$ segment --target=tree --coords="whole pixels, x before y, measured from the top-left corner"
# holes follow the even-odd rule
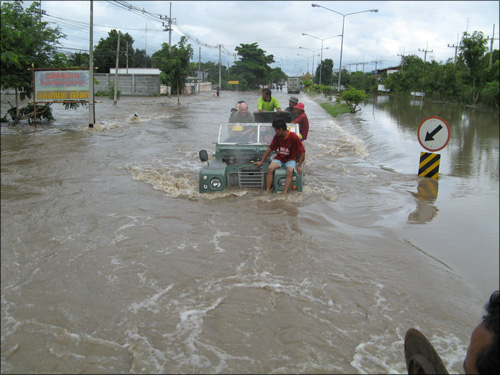
[[[54,28],[48,27],[46,22],[42,22],[39,10],[40,2],[33,2],[28,8],[24,9],[20,0],[11,2],[2,2],[1,9],[1,56],[1,70],[0,81],[2,90],[14,88],[16,92],[16,108],[18,108],[18,96],[22,100],[31,98],[33,92],[32,79],[32,72],[26,69],[33,67],[48,67],[56,55],[55,48],[59,44],[59,39],[65,37],[58,27]]]
[[[170,47],[167,43],[163,43],[161,50],[158,51],[153,54],[152,59],[154,66],[160,69],[163,74],[164,72],[166,83],[172,87],[176,87],[179,104],[179,96],[180,92],[185,85],[187,77],[190,72],[190,60],[193,55],[193,50],[190,44],[185,45],[187,38],[183,36],[178,44]]]
[[[202,76],[204,80],[210,82],[218,87],[219,81],[219,64],[211,61],[207,62],[202,62],[200,68],[201,73],[202,71]],[[221,67],[221,72],[222,86],[224,86],[224,82],[228,80],[232,80],[232,76],[228,79],[228,67],[222,64]],[[192,70],[193,73],[198,71],[198,64],[194,63]]]
[[[304,77],[302,82],[305,88],[307,88],[307,91],[308,93],[310,89],[313,85],[312,79],[304,80]]]
[[[366,97],[367,96],[365,92],[361,90],[357,90],[353,87],[349,85],[349,90],[343,91],[341,95],[341,100],[345,101],[346,103],[349,107],[351,113],[354,113],[360,110],[359,103],[361,103]]]
[[[401,63],[401,68],[399,71],[389,75],[387,79],[384,83],[385,86],[395,92],[401,92],[422,91],[422,84],[421,80],[425,72],[425,64],[421,58],[415,55],[402,56]]]
[[[302,76],[302,77],[303,84],[305,85],[304,81],[305,82],[310,80],[312,85],[312,74],[308,72],[306,73]]]
[[[321,64],[317,66],[315,75],[314,80],[315,83],[319,83],[320,71],[321,73],[321,84],[324,85],[331,85],[332,83],[333,69],[334,64],[332,59],[325,59],[322,64]],[[322,65],[322,69],[321,71],[321,67]]]
[[[89,54],[85,52],[81,53],[77,52],[76,53],[70,54],[68,58],[68,65],[71,67],[89,68]]]
[[[234,66],[230,70],[230,74],[238,78],[240,82],[240,86],[243,89],[247,88],[254,89],[269,82],[272,69],[269,65],[275,61],[273,55],[265,55],[265,51],[258,47],[258,43],[246,44],[242,44],[236,47],[235,49],[240,57],[240,60],[235,62]],[[246,82],[246,87],[241,84],[242,81]]]
[[[459,56],[459,60],[464,62],[468,69],[469,74],[472,81],[472,104],[475,105],[482,89],[487,84],[481,78],[482,59],[487,50],[487,41],[482,32],[474,31],[472,35],[470,35],[466,32],[464,32],[459,49],[460,52]]]
[[[349,71],[345,68],[342,69],[341,80],[341,88],[342,86],[347,87],[350,83],[350,75]],[[332,82],[333,80],[332,86],[334,86],[336,87],[338,83],[338,72],[332,75]]]
[[[132,57],[132,61],[129,61],[129,67],[151,68],[153,65],[152,58],[146,54],[146,50],[142,50],[136,49]]]
[[[286,73],[283,72],[280,67],[275,67],[277,68],[273,68],[270,73],[270,82],[277,85],[282,84],[286,81],[287,77]]]
[[[109,73],[111,68],[116,68],[116,56],[118,40],[118,31],[114,29],[108,32],[108,37],[105,39],[101,38],[94,49],[94,64],[97,68],[97,72],[102,73]],[[120,50],[119,67],[126,67],[127,61],[126,62],[127,42],[129,51],[133,51],[132,47],[135,40],[127,33],[120,35]],[[128,52],[133,56],[129,56],[129,67],[135,67],[135,59],[132,53]]]
[[[374,92],[377,87],[376,79],[374,75],[370,73],[365,73],[359,71],[351,73],[349,81],[351,85],[367,92]]]
[[[414,55],[404,56],[401,61],[400,70],[395,73],[383,76],[381,82],[394,93],[409,93],[413,91],[424,91],[426,99],[455,102],[475,106],[481,104],[497,110],[499,101],[499,50],[487,52],[487,41],[481,32],[474,31],[471,35],[464,33],[460,46],[460,53],[456,63],[450,59],[444,64],[434,61],[426,62]],[[353,73],[351,79],[356,87],[361,88]]]

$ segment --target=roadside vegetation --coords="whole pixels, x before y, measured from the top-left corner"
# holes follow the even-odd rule
[[[476,107],[484,107],[494,109],[498,111],[500,98],[499,93],[499,51],[495,50],[491,53],[487,53],[487,40],[481,32],[473,32],[472,35],[464,32],[456,62],[450,60],[445,64],[439,64],[435,61],[425,62],[418,57],[413,55],[402,57],[401,70],[383,78],[383,84],[394,93],[408,93],[412,91],[424,91],[426,99],[456,103]]]
[[[398,72],[390,74],[384,73],[380,76],[371,72],[367,73],[342,70],[341,83],[342,87],[349,87],[348,91],[354,89],[363,91],[368,94],[375,94],[379,84],[383,84],[385,88],[390,90],[389,95],[409,95],[413,92],[425,92],[425,100],[453,103],[472,107],[492,109],[498,111],[500,102],[499,75],[500,71],[499,50],[488,51],[488,39],[480,32],[475,31],[471,34],[465,32],[462,37],[456,59],[450,59],[444,63],[439,63],[435,61],[426,62],[416,55],[407,55],[402,57]],[[322,86],[319,85],[319,66],[313,80],[311,75],[304,76],[303,83],[307,91],[321,93],[330,98],[337,91],[338,75],[334,72],[322,70]],[[328,60],[327,58],[324,62],[324,70]],[[328,81],[332,85],[324,85]]]
[[[351,113],[350,109],[348,105],[344,103],[332,102],[328,102],[326,103],[322,103],[320,104],[322,108],[326,110],[332,117],[336,117],[342,114],[347,113]]]

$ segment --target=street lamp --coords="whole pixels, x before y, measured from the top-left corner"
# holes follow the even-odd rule
[[[309,62],[309,57],[301,54],[297,54],[297,56],[301,56],[307,58],[307,71],[308,73],[308,69],[309,65],[308,66]]]
[[[320,69],[320,77],[319,84],[321,87],[322,79],[322,55],[323,45],[323,41],[334,37],[343,36],[341,35],[337,35],[326,38],[319,38],[310,34],[302,33],[303,36],[308,36],[321,40],[321,55],[320,60],[321,58]],[[327,49],[326,47],[325,49]]]
[[[320,51],[320,49],[316,50],[312,50],[308,48],[303,47],[299,47],[299,49],[303,49],[308,50],[312,52],[313,52],[312,61],[312,71],[311,73],[314,78],[314,57],[316,52]],[[329,47],[324,48],[327,49],[329,49]],[[319,56],[321,55],[317,55],[315,56]]]
[[[349,15],[357,14],[367,12],[378,12],[378,9],[365,10],[363,11],[355,12],[344,14],[339,12],[317,4],[311,4],[312,7],[320,7],[338,14],[342,16],[343,16],[342,32],[341,37],[341,49],[340,54],[339,73],[338,82],[337,93],[341,92],[340,91],[341,74],[342,64],[343,43],[344,35],[344,31],[345,17]]]

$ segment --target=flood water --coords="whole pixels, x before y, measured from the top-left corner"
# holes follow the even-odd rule
[[[482,307],[499,283],[499,130],[498,114],[453,106],[386,97],[367,100],[360,112],[332,119],[318,104],[323,98],[299,94],[311,122],[306,151],[304,192],[286,195],[235,189],[204,195],[198,194],[199,149],[213,153],[219,123],[227,120],[232,106],[242,98],[255,110],[259,92],[223,92],[219,98],[208,93],[178,98],[121,97],[116,105],[105,97],[96,104],[96,125],[90,130],[86,107],[71,112],[54,105],[54,123],[1,128],[1,373],[406,373],[403,345],[404,333],[411,327],[421,330],[433,344],[450,373],[460,373],[471,333],[482,317]],[[427,116],[441,116],[451,125],[451,141],[441,153],[439,181],[417,176],[420,152],[424,150],[417,141],[417,127]],[[288,94],[273,92],[285,108]],[[2,96],[2,116],[9,107]]]

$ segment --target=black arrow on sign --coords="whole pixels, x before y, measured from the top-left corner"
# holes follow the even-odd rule
[[[434,139],[433,137],[442,129],[442,125],[440,125],[435,129],[430,133],[428,131],[425,138],[426,143],[428,141],[433,141]]]

